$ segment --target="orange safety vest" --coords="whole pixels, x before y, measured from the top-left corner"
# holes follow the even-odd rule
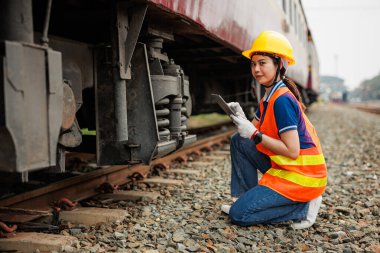
[[[321,195],[325,190],[327,182],[327,170],[319,139],[313,126],[304,113],[302,113],[305,122],[307,131],[309,132],[316,147],[301,149],[298,158],[294,160],[285,156],[275,154],[260,143],[256,145],[257,149],[261,152],[269,156],[271,161],[271,167],[263,176],[259,182],[260,185],[266,186],[286,197],[294,201],[307,202]],[[264,134],[278,140],[280,140],[274,112],[274,104],[277,98],[287,92],[293,95],[287,87],[281,87],[276,90],[271,97],[268,102],[264,120],[256,125],[257,129]],[[263,98],[260,103],[260,115],[263,115]],[[302,112],[300,103],[298,102],[299,107]]]

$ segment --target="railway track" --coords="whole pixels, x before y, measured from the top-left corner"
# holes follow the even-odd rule
[[[194,155],[197,151],[185,153],[185,157],[175,156],[152,167],[149,176],[154,176],[152,172],[157,169],[165,180],[160,183],[138,180],[122,186],[120,190],[113,193],[96,193],[96,196],[84,199],[78,204],[62,199],[69,211],[63,210],[59,213],[60,223],[42,223],[43,220],[54,220],[55,211],[50,210],[32,210],[13,206],[0,208],[0,213],[13,212],[14,221],[8,221],[8,227],[1,228],[10,236],[15,229],[14,224],[18,226],[15,237],[0,239],[0,251],[15,251],[17,247],[29,247],[31,251],[19,250],[23,252],[33,252],[38,248],[41,252],[62,251],[69,252],[68,245],[72,245],[74,252],[147,252],[151,253],[168,252],[254,252],[271,251],[275,252],[302,251],[341,251],[346,248],[358,251],[378,252],[378,210],[376,197],[380,194],[376,190],[378,174],[376,170],[376,147],[378,136],[367,130],[377,126],[378,117],[372,117],[351,108],[331,106],[311,113],[318,125],[325,144],[326,153],[331,155],[330,166],[332,180],[344,183],[331,185],[324,197],[324,204],[315,226],[307,231],[294,231],[284,224],[276,225],[260,225],[247,228],[231,225],[227,216],[220,212],[220,205],[230,202],[228,182],[230,167],[228,144],[215,149],[211,152],[202,152],[200,157]],[[351,149],[349,158],[335,152],[346,152],[346,143],[342,140],[357,141],[346,134],[356,126],[351,124],[344,125],[344,129],[331,127],[342,118],[347,118],[351,122],[363,122],[365,143],[369,153],[364,154]],[[120,198],[120,193],[132,191],[146,193],[145,197],[132,201]],[[104,214],[108,220],[94,224],[88,223],[98,219],[95,215]],[[19,237],[23,236],[24,245],[11,244],[11,240]],[[25,235],[34,236],[45,245],[36,245]],[[78,210],[88,211],[81,217],[77,217],[77,221],[67,221],[78,215]],[[355,161],[369,159],[370,163],[357,167]],[[46,240],[61,244],[48,249]],[[205,150],[221,145],[211,143],[200,149]],[[33,216],[40,217],[32,223],[25,221]],[[348,171],[352,170],[355,174],[341,173],[342,167]],[[21,231],[40,231],[45,233],[25,233]],[[340,138],[337,151],[336,136]],[[169,170],[161,170],[169,163]],[[342,220],[351,227],[342,226]],[[361,187],[352,188],[353,182]],[[180,163],[181,159],[187,159],[187,163]],[[4,241],[11,246],[5,248]],[[108,185],[111,191],[115,185]]]
[[[378,105],[353,105],[352,107],[356,109],[370,113],[379,115],[380,113],[380,106]]]
[[[49,225],[34,224],[33,221],[46,218],[53,219],[61,210],[70,209],[76,206],[79,201],[93,197],[102,193],[111,193],[118,189],[118,187],[124,185],[124,189],[128,188],[128,184],[132,186],[137,183],[143,182],[147,184],[156,182],[162,183],[160,173],[169,169],[173,164],[184,163],[201,155],[205,151],[211,151],[218,147],[228,142],[234,130],[229,130],[212,136],[203,138],[189,146],[183,148],[177,152],[162,158],[154,160],[150,166],[141,165],[125,166],[112,166],[95,169],[94,171],[53,183],[41,188],[4,198],[0,200],[0,221],[0,226],[2,229],[2,236],[7,237],[14,233],[17,228],[14,224],[25,231],[51,231],[58,232],[60,228]],[[206,132],[205,128],[194,130],[200,132]],[[91,160],[91,156],[86,155],[84,160]],[[217,127],[226,129],[221,125]],[[215,127],[211,128],[215,131]]]

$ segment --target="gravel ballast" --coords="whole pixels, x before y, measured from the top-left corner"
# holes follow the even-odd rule
[[[76,224],[61,232],[75,236],[81,241],[76,247],[83,252],[254,252],[380,252],[380,221],[379,217],[380,195],[379,181],[380,173],[380,116],[363,112],[340,105],[314,105],[308,112],[308,116],[314,125],[321,140],[328,168],[328,185],[316,223],[311,228],[303,230],[293,230],[288,223],[242,227],[231,224],[228,217],[220,211],[220,205],[232,203],[229,191],[230,169],[230,158],[222,152],[218,154],[205,154],[205,156],[224,156],[226,159],[205,159],[201,157],[195,159],[205,163],[191,163],[176,166],[182,169],[197,169],[201,173],[192,175],[169,173],[166,177],[183,180],[185,184],[181,186],[168,186],[137,184],[134,189],[159,192],[160,196],[156,200],[134,202],[122,201],[107,203],[107,208],[120,208],[128,211],[128,217],[123,221],[87,227]]]

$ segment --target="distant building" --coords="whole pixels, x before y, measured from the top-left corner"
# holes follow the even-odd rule
[[[320,81],[320,98],[325,101],[332,101],[339,102],[344,101],[344,103],[347,99],[347,88],[344,83],[344,79],[334,76],[321,76]]]

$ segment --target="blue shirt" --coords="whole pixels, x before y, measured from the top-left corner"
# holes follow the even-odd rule
[[[300,147],[302,149],[313,147],[315,147],[311,137],[306,128],[306,125],[303,117],[301,108],[298,105],[297,101],[293,95],[286,93],[277,98],[274,104],[274,113],[279,135],[287,131],[292,130],[297,130],[299,135]],[[261,122],[265,121],[265,115],[269,99],[270,99],[276,90],[282,87],[287,87],[281,80],[271,90],[267,97],[264,97],[263,105],[264,107],[263,113],[263,117],[261,117],[260,108],[257,109],[256,113],[255,118]]]

